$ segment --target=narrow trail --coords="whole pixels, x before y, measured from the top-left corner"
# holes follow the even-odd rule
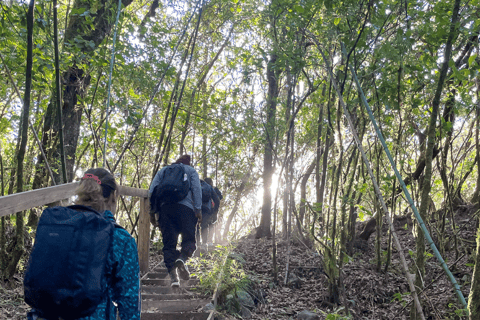
[[[162,261],[150,271],[143,276],[141,280],[142,311],[141,316],[141,320],[209,320],[213,319],[213,311],[206,312],[202,310],[204,306],[211,302],[211,297],[200,294],[198,289],[199,279],[194,277],[187,281],[180,280],[180,288],[174,288],[170,287],[170,278],[167,271]],[[192,267],[188,267],[191,273],[195,272]]]

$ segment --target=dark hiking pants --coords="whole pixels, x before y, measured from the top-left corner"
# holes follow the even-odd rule
[[[213,225],[214,221],[213,220],[214,218],[212,213],[210,213],[210,210],[202,208],[202,220],[200,224],[201,225],[197,225],[197,242],[200,242],[200,234],[201,236],[201,243],[204,244],[211,242],[212,242],[213,236]]]
[[[196,249],[195,234],[195,229],[197,221],[193,210],[183,204],[174,203],[161,206],[161,212],[159,216],[159,225],[163,240],[163,247],[164,261],[169,273],[172,269],[176,260],[181,256],[185,260],[193,255]],[[181,251],[177,250],[178,237],[181,233],[182,236]]]

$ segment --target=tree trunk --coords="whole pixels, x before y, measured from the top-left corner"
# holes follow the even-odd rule
[[[480,201],[480,160],[480,146],[480,101],[479,99],[480,81],[477,77],[476,82],[476,88],[477,86],[476,95],[477,99],[476,116],[475,136],[476,148],[476,154],[477,166],[479,170],[477,174],[476,185],[476,189],[471,199],[472,203],[479,203]]]
[[[306,185],[313,171],[317,166],[317,162],[318,162],[317,158],[314,158],[314,159],[307,169],[305,174],[301,182],[301,200],[299,208],[299,221],[302,226],[303,224],[305,212],[306,190]]]
[[[234,206],[229,216],[228,217],[224,227],[223,240],[226,241],[230,227],[231,224],[235,216],[239,206],[242,195],[247,183],[250,176],[249,172],[242,180],[242,182],[238,188],[236,198],[235,196]]]
[[[475,264],[472,277],[472,281],[470,291],[468,302],[469,319],[471,320],[480,319],[480,251],[480,224],[477,231],[477,244],[476,251]],[[476,147],[476,155],[480,160],[480,102],[479,98],[480,98],[479,92],[480,88],[480,81],[477,77],[476,82],[477,89],[476,94],[477,101],[476,112],[476,135],[475,139]],[[477,183],[480,182],[480,161],[477,161],[477,166],[478,170],[477,177]],[[477,184],[476,196],[473,197],[477,199],[477,207],[480,207],[479,199],[477,192],[480,188]]]
[[[61,96],[60,70],[59,63],[58,31],[57,4],[57,0],[53,0],[54,29],[54,40],[55,62],[55,102],[57,109],[58,114],[59,140],[59,145],[61,164],[62,179],[63,183],[67,183],[66,158],[65,158],[63,125],[62,123],[63,119],[62,115]],[[73,172],[73,166],[72,168],[72,174]]]
[[[470,291],[468,302],[468,306],[469,318],[471,320],[475,320],[480,319],[480,253],[480,225],[477,231],[477,237],[476,241],[477,241],[476,251],[477,253],[475,259],[475,264],[472,277],[472,281]],[[477,166],[480,167],[480,164]]]
[[[84,108],[77,106],[77,101],[85,96],[91,78],[87,71],[81,68],[80,65],[72,65],[63,73],[62,82],[64,85],[62,107],[62,121],[64,128],[68,128],[65,132],[64,140],[65,148],[67,178],[68,182],[72,181],[74,176],[73,168],[75,163],[76,151],[80,129],[81,119]],[[92,1],[86,0],[76,0],[73,6],[73,10],[77,9],[96,13],[90,15],[94,18],[91,27],[85,16],[76,14],[70,15],[70,20],[65,32],[64,44],[68,44],[79,38],[93,44],[93,46],[86,46],[81,49],[83,53],[90,52],[96,50],[110,32],[115,22],[115,15],[117,11],[117,2]],[[44,133],[48,132],[52,132],[47,145],[52,144],[55,151],[50,155],[49,162],[53,168],[57,169],[55,175],[56,183],[60,182],[60,144],[58,140],[59,129],[58,121],[45,121],[51,124],[50,128],[44,125]],[[133,0],[122,0],[123,7],[127,7]],[[54,111],[52,114],[54,120],[58,116],[58,112]]]
[[[155,154],[155,159],[153,164],[152,177],[152,181],[156,174],[159,170],[163,155],[160,154],[162,149],[163,143],[165,137],[168,120],[170,113],[172,104],[175,100],[177,95],[178,87],[180,83],[180,77],[181,73],[178,73],[170,97],[164,117],[164,121],[162,126],[162,130],[160,136],[158,140],[157,147]],[[187,55],[185,52],[184,58],[182,61],[182,67]],[[187,48],[186,52],[188,51]]]
[[[7,264],[6,241],[6,220],[4,216],[2,216],[0,222],[0,280],[3,280],[4,271],[5,271]],[[4,194],[4,175],[3,158],[0,153],[0,166],[1,192],[1,196],[5,195]]]
[[[381,242],[383,219],[383,211],[381,208],[378,197],[374,197],[374,204],[376,215],[376,235],[375,244],[376,260],[376,264],[377,272],[381,272],[382,262],[382,255]],[[377,139],[376,150],[377,155],[376,164],[376,180],[380,182],[380,174],[381,148],[382,148]]]
[[[34,12],[35,0],[31,0],[29,4],[27,15],[27,50],[26,73],[25,92],[22,112],[19,130],[19,139],[20,145],[17,154],[17,184],[16,193],[23,192],[24,174],[24,160],[28,137],[28,131],[32,81],[33,57],[33,39],[34,17]],[[11,280],[16,271],[18,263],[24,252],[24,213],[19,211],[16,215],[16,223],[15,246],[11,254],[11,258],[6,267],[4,275],[4,279]]]
[[[328,122],[325,139],[325,143],[322,162],[322,167],[321,180],[319,186],[319,190],[317,190],[317,205],[318,219],[323,223],[323,219],[324,197],[325,191],[326,181],[328,170],[328,159],[330,148],[331,140],[330,142],[331,136],[330,114],[331,92],[331,88],[332,84],[330,81],[328,101],[327,106],[328,118]]]
[[[285,152],[285,173],[284,180],[285,178],[284,188],[283,205],[282,226],[283,238],[285,241],[288,237],[288,218],[289,214],[290,198],[293,196],[291,187],[292,183],[292,169],[293,167],[291,154],[293,154],[293,150],[291,147],[291,140],[293,136],[292,127],[293,123],[292,112],[292,100],[294,84],[292,79],[292,75],[290,70],[290,66],[287,65],[286,70],[286,74],[287,98],[285,112],[285,121],[287,129],[287,133],[286,134],[287,138]]]
[[[213,59],[208,63],[201,77],[197,82],[192,92],[190,99],[190,110],[187,110],[187,116],[181,138],[179,151],[182,155],[184,151],[184,144],[185,140],[188,130],[191,115],[191,111],[193,108],[195,97],[197,91],[203,84],[208,74],[229,42],[231,38],[231,35],[234,29],[234,25],[233,23],[228,35],[220,48]]]
[[[315,179],[316,199],[316,203],[320,203],[321,199],[320,186],[320,163],[322,152],[321,142],[323,125],[323,103],[320,103],[319,108],[319,114],[317,124],[317,131],[316,152],[316,156],[317,164],[315,168]],[[326,86],[324,83],[321,96],[323,99],[325,96]]]
[[[272,176],[274,172],[273,157],[275,133],[275,126],[276,106],[278,94],[278,82],[276,68],[277,55],[273,53],[270,58],[267,68],[268,91],[266,109],[266,123],[264,161],[264,166],[263,177],[264,189],[261,222],[256,234],[256,238],[271,237],[271,231],[270,227],[271,223],[271,188]]]
[[[436,122],[443,88],[449,66],[453,41],[457,28],[457,23],[460,6],[460,0],[456,0],[454,4],[451,23],[450,30],[444,53],[444,61],[442,65],[435,95],[432,104],[432,108],[427,137],[428,137],[425,154],[425,173],[422,187],[421,202],[419,213],[423,220],[426,221],[426,216],[431,200],[430,196],[432,172],[432,166],[433,152],[435,143],[436,127]],[[419,290],[423,290],[423,282],[425,271],[425,240],[424,233],[417,224],[418,230],[416,240],[416,264],[417,268],[415,285]],[[411,319],[417,319],[421,317],[417,312],[414,305],[411,310]]]

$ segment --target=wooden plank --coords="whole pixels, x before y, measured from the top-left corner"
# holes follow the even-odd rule
[[[148,272],[149,266],[149,254],[150,234],[150,230],[149,203],[148,198],[144,197],[145,198],[140,198],[140,208],[138,230],[138,244],[137,242],[140,270],[142,272]]]
[[[164,279],[168,277],[168,273],[165,269],[165,271],[159,272],[150,272],[145,275],[142,279]]]
[[[189,313],[154,313],[142,312],[141,315],[141,320],[205,320],[209,319],[209,313],[187,312]]]
[[[197,288],[193,286],[188,287],[174,288],[173,288],[169,286],[154,286],[142,285],[141,287],[142,295],[143,293],[152,294],[159,294],[163,295],[176,294],[180,292],[186,293],[192,295],[196,295],[197,293]]]
[[[130,196],[144,198],[148,198],[148,190],[146,189],[142,189],[125,186],[119,186],[118,190],[118,194],[121,195],[126,196]]]
[[[33,208],[42,206],[69,198],[75,195],[75,191],[79,182],[74,182],[65,184],[28,191],[0,197],[0,217],[12,214]],[[148,198],[148,190],[124,186],[120,186],[118,191],[119,195],[131,196],[143,198]]]
[[[209,299],[195,299],[191,300],[142,300],[142,312],[149,311],[162,313],[161,312],[169,313],[172,312],[190,312],[199,310],[207,304],[212,301]]]
[[[211,310],[209,315],[207,319],[208,320],[212,320],[214,319],[215,311],[216,310]]]
[[[142,279],[141,281],[142,285],[149,285],[166,286],[170,286],[171,282],[172,281],[168,278],[166,279]],[[181,288],[187,286],[194,286],[199,284],[199,279],[195,279],[191,278],[190,280],[181,280],[180,278],[180,282]]]
[[[178,294],[148,294],[142,293],[142,295],[141,296],[143,300],[181,300],[202,299],[207,299],[210,297],[203,295],[198,295]]]
[[[170,280],[170,278],[167,272],[166,271],[164,272],[150,272],[145,275],[147,276],[141,279],[166,279]],[[190,279],[197,279],[197,277],[191,276]],[[191,270],[190,271],[191,273]]]
[[[74,195],[78,182],[71,182],[73,183],[64,184],[45,188],[28,191],[0,197],[0,217],[16,213],[22,211],[30,209],[34,207],[39,207],[58,201],[66,199]]]

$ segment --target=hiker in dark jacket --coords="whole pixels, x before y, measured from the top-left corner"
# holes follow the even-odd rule
[[[201,205],[202,207],[200,180],[198,174],[194,168],[190,166],[190,155],[183,155],[174,163],[182,163],[190,183],[190,189],[186,197],[182,200],[176,203],[162,203],[160,206],[158,223],[163,239],[163,245],[164,262],[170,276],[172,287],[180,287],[178,276],[183,280],[188,280],[190,276],[188,269],[184,263],[192,256],[196,249],[195,229],[198,221],[202,221],[202,216]],[[151,184],[149,191],[150,196],[154,193],[154,189],[160,182],[163,176],[163,172],[168,167],[163,167],[156,175]],[[181,251],[176,250],[179,234],[182,235]]]
[[[117,320],[117,310],[121,320],[140,320],[141,305],[139,275],[139,270],[138,253],[136,243],[133,237],[124,228],[115,228],[113,235],[113,250],[107,261],[107,277],[108,295],[110,301],[106,300],[99,304],[93,314],[87,317],[81,318],[81,320]],[[76,191],[77,199],[76,204],[88,206],[99,212],[103,213],[104,217],[109,220],[115,222],[114,215],[116,209],[117,185],[112,174],[103,168],[87,170]],[[28,314],[28,320],[40,320],[44,318],[38,316],[36,310],[31,310]],[[110,310],[106,309],[108,305]]]
[[[213,187],[213,182],[211,178],[205,178],[204,181],[209,188],[210,199],[202,199],[202,221],[200,225],[202,242],[204,244],[211,243],[213,236],[213,225],[217,219],[217,214],[219,209],[220,201],[218,194]]]
[[[219,236],[220,229],[219,231],[219,225],[217,224],[218,218],[219,206],[214,213],[212,217],[213,225],[210,226],[210,229],[208,235],[209,239],[208,240],[209,244],[212,240],[215,233],[215,235],[216,241],[219,242],[219,239],[216,238]],[[216,187],[213,187],[221,202],[223,199],[223,195],[221,191]],[[211,185],[213,186],[213,180]]]

